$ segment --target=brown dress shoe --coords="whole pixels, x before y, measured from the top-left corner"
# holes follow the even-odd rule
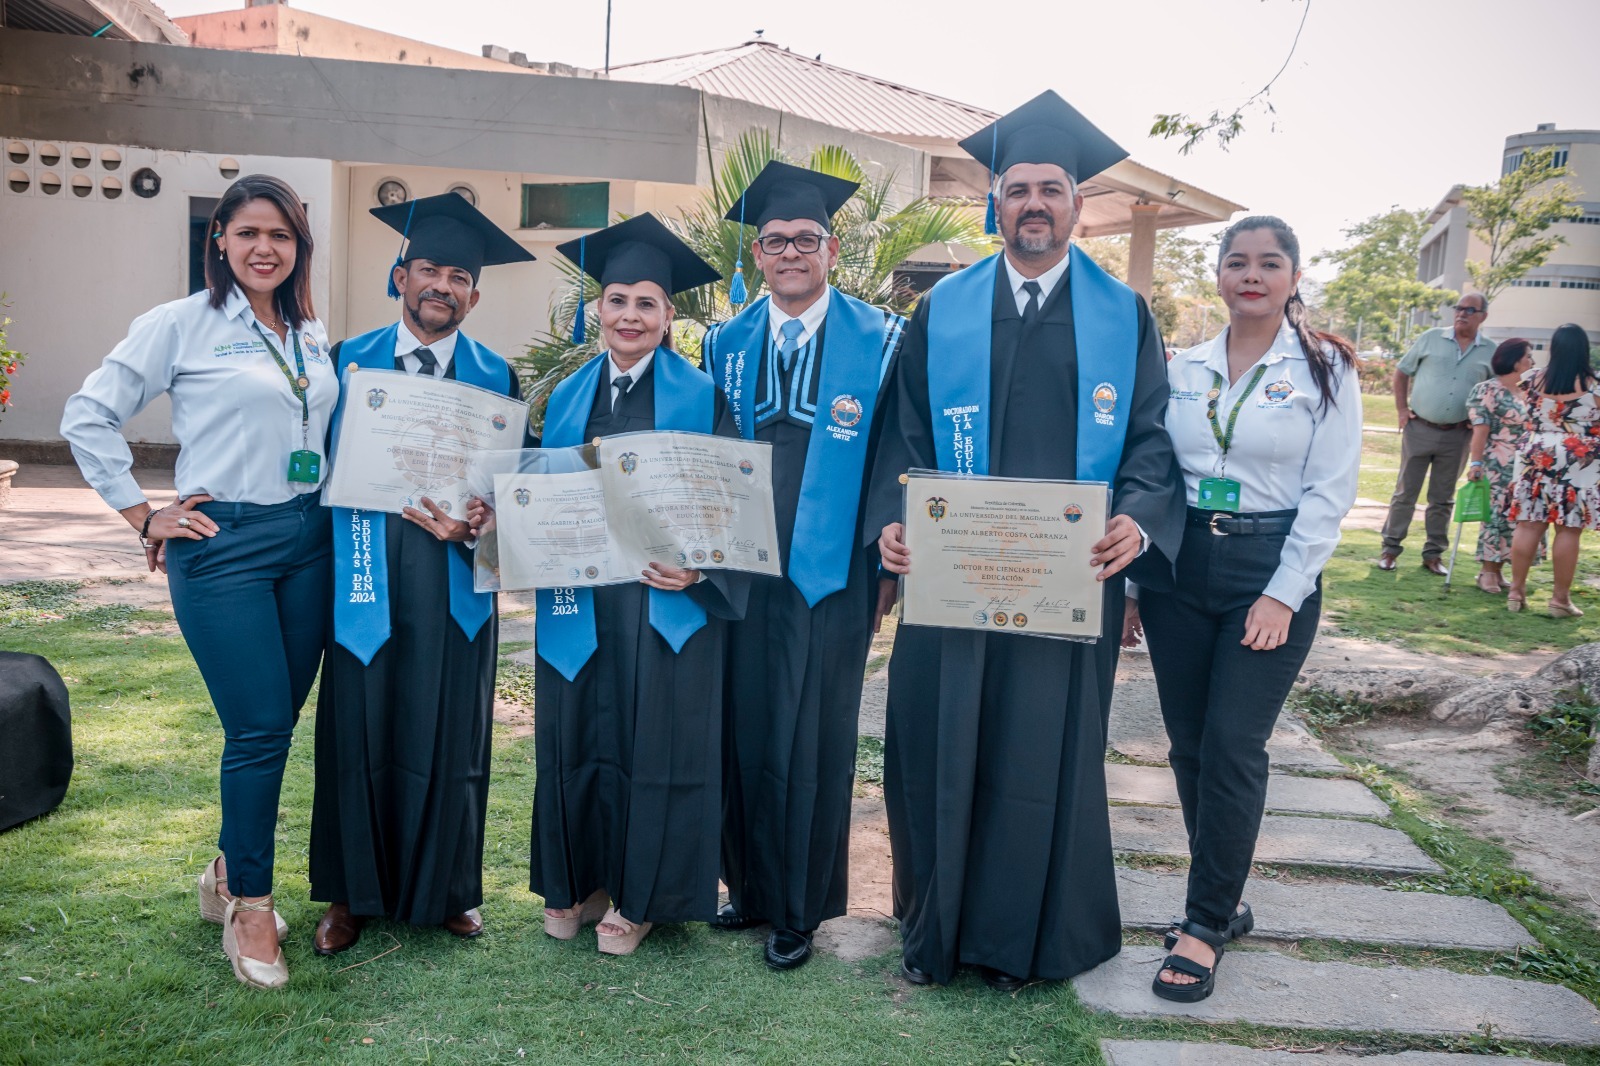
[[[348,949],[358,941],[366,918],[353,915],[346,903],[333,903],[328,908],[316,927],[313,942],[314,951],[319,955],[330,956]]]
[[[474,908],[459,914],[447,917],[442,924],[447,931],[456,936],[467,939],[474,938],[482,934],[484,928],[482,919],[478,910]]]
[[[1430,573],[1437,576],[1448,576],[1449,570],[1439,558],[1424,559],[1421,563],[1421,568]]]
[[[1387,571],[1391,571],[1396,570],[1397,556],[1389,553],[1381,554],[1377,565],[1380,570]]]

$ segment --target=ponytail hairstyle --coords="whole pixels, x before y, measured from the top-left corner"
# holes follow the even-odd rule
[[[298,330],[315,317],[310,288],[314,242],[307,212],[299,197],[289,185],[277,177],[263,174],[240,176],[223,194],[208,223],[204,268],[210,307],[220,310],[238,284],[230,265],[220,256],[210,253],[216,250],[214,242],[237,212],[253,200],[266,199],[279,209],[296,239],[297,251],[295,266],[274,293],[274,304],[281,318],[292,328]]]
[[[1283,312],[1286,320],[1295,332],[1308,362],[1312,378],[1320,393],[1322,411],[1337,403],[1333,375],[1336,364],[1351,369],[1356,360],[1354,347],[1349,341],[1337,335],[1312,329],[1307,318],[1307,309],[1297,286],[1286,302]],[[1221,238],[1217,268],[1219,272],[1237,234],[1258,229],[1267,229],[1272,233],[1280,251],[1290,259],[1292,272],[1300,271],[1301,257],[1299,242],[1292,229],[1282,220],[1274,216],[1260,215],[1244,218],[1230,225]]]

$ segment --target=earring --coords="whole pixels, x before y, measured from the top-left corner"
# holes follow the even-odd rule
[[[225,250],[219,247],[218,252],[218,257],[219,261],[225,261]]]

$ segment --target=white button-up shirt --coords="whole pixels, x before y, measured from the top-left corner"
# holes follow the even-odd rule
[[[820,297],[798,315],[791,315],[779,308],[775,300],[768,299],[769,317],[769,331],[775,345],[780,348],[783,342],[782,329],[783,325],[792,319],[798,318],[802,324],[802,331],[796,339],[797,348],[802,347],[816,334],[825,318],[831,299],[831,288],[825,287]]]
[[[162,393],[171,394],[173,432],[180,447],[174,479],[180,498],[205,493],[220,501],[275,505],[320,486],[288,481],[289,453],[304,448],[323,454],[328,423],[340,390],[322,323],[308,320],[298,332],[309,388],[310,423],[303,440],[302,406],[262,340],[262,334],[278,347],[280,338],[263,324],[259,333],[247,299],[236,287],[220,311],[209,307],[207,290],[160,306],[135,319],[128,333],[65,406],[61,428],[88,483],[117,511],[142,503],[146,497],[131,474],[132,455],[120,427]],[[295,370],[293,335],[282,353],[291,371]]]
[[[1168,365],[1170,396],[1166,425],[1185,478],[1188,501],[1195,504],[1201,479],[1226,476],[1240,483],[1240,512],[1258,512],[1299,509],[1283,548],[1278,569],[1263,593],[1298,611],[1338,543],[1341,522],[1356,498],[1362,438],[1362,405],[1357,372],[1336,363],[1333,372],[1334,403],[1325,408],[1296,333],[1285,321],[1269,351],[1229,386],[1226,329],[1214,339],[1175,356]],[[1254,376],[1256,365],[1267,369],[1240,408],[1226,462],[1205,412],[1217,373],[1223,378],[1216,414],[1225,435],[1229,415]]]
[[[1004,255],[1001,256],[1011,285],[1019,314],[1024,313],[1028,300],[1028,294],[1023,287],[1026,282],[1031,280],[1037,282],[1040,288],[1038,303],[1041,308],[1055,287],[1067,273],[1071,257],[1066,255],[1057,264],[1037,277],[1030,279],[1022,276]]]
[[[451,362],[459,331],[454,329],[445,337],[425,345],[412,331],[404,320],[399,325],[395,347],[395,357],[401,360],[405,372],[414,375],[419,373],[422,365],[421,359],[413,353],[424,346],[433,354],[437,362],[436,375],[443,378]]]

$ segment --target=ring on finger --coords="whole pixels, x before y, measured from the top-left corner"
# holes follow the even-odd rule
[[[177,518],[176,522],[177,526],[184,529],[190,528],[191,524],[191,520],[186,516]]]

